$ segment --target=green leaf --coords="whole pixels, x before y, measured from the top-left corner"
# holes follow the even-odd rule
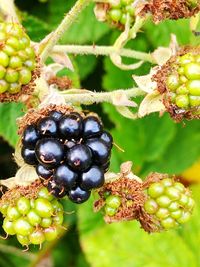
[[[36,41],[40,41],[50,32],[50,28],[47,23],[46,23],[34,16],[29,15],[25,13],[23,15],[23,26],[26,28],[27,32],[27,33],[31,39],[32,40],[38,42]]]
[[[129,266],[138,267],[146,266],[151,267],[181,267],[198,267],[200,264],[199,248],[200,236],[200,223],[199,219],[200,215],[200,201],[198,196],[199,194],[200,187],[196,187],[194,196],[197,201],[197,206],[193,217],[188,223],[176,230],[172,230],[162,233],[149,234],[140,229],[139,223],[135,221],[133,222],[114,223],[109,225],[103,224],[102,218],[100,218],[99,214],[92,214],[91,202],[87,205],[85,205],[79,209],[79,228],[81,239],[81,244],[89,263],[94,267],[105,267],[116,266],[125,267]]]
[[[22,110],[23,106],[22,104],[14,103],[3,103],[5,104],[0,103],[0,134],[10,145],[14,147],[16,144],[18,139],[17,130],[16,119],[21,116],[23,115],[23,114]]]
[[[78,44],[89,43],[97,42],[104,35],[110,31],[110,29],[107,24],[101,23],[103,22],[98,22],[95,16],[93,11],[94,5],[92,4],[85,8],[85,9],[80,15],[76,21],[72,26],[69,31],[65,34],[64,35],[62,39],[62,43],[74,43]]]
[[[180,173],[186,169],[190,166],[199,158],[200,146],[200,125],[198,120],[186,122],[184,127],[181,123],[177,125],[177,132],[175,137],[169,145],[161,159],[149,167],[153,171],[172,173]]]

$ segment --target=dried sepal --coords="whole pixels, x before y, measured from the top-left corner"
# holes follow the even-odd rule
[[[115,214],[109,215],[105,212],[104,219],[106,223],[110,223],[123,221],[138,220],[144,230],[148,232],[152,232],[159,231],[158,223],[150,215],[145,212],[144,208],[144,204],[147,198],[144,190],[152,183],[157,181],[160,177],[159,175],[149,176],[144,182],[138,177],[133,174],[131,170],[132,162],[126,162],[121,167],[121,172],[117,174],[111,173],[109,179],[107,179],[105,184],[98,192],[99,198],[94,204],[94,211],[96,212],[101,210],[105,210],[107,204],[106,200],[108,196],[112,196],[120,198],[121,203],[117,210]]]
[[[151,0],[146,3],[141,11],[141,14],[145,14],[148,13],[152,14],[153,20],[156,24],[166,19],[170,19],[177,20],[181,18],[187,18],[191,17],[199,12],[200,8],[200,4],[198,0],[166,0]]]
[[[21,135],[26,127],[29,125],[34,124],[36,124],[40,119],[45,117],[48,116],[51,111],[59,111],[64,114],[67,114],[74,111],[74,108],[71,107],[67,105],[63,105],[49,104],[50,105],[46,105],[40,108],[34,109],[29,109],[27,113],[22,117],[17,120],[18,128],[18,134]]]

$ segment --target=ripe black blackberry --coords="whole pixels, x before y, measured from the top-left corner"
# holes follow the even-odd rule
[[[51,194],[58,198],[68,195],[69,199],[73,202],[78,203],[83,203],[89,198],[92,189],[101,187],[104,183],[104,174],[108,169],[110,162],[110,158],[113,138],[109,133],[103,130],[103,125],[97,116],[88,114],[86,117],[82,112],[81,114],[65,108],[62,106],[52,106],[38,112],[32,116],[28,113],[23,120],[24,125],[29,125],[23,128],[22,135],[22,157],[26,163],[35,166],[38,175]]]

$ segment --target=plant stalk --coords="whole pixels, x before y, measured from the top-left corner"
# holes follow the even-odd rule
[[[53,48],[62,36],[70,27],[75,20],[79,15],[80,13],[86,6],[90,1],[91,0],[77,0],[75,4],[71,9],[66,15],[60,24],[55,31],[51,34],[49,39],[42,50],[40,57],[41,61],[41,62],[45,62],[45,61],[49,55]],[[41,46],[45,45],[43,43],[42,42]]]

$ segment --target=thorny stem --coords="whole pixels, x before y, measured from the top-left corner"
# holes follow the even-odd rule
[[[5,15],[5,20],[12,22],[19,22],[18,17],[16,13],[14,2],[14,0],[0,0],[0,14],[1,12],[4,17]]]
[[[115,50],[113,46],[109,46],[83,45],[55,45],[53,49],[53,52],[61,52],[75,54],[82,54],[80,55],[90,54],[98,56],[99,55],[106,56],[110,56]],[[123,48],[116,52],[116,53],[121,56],[145,61],[149,62],[153,64],[156,63],[151,54],[133,50]]]
[[[134,97],[140,96],[145,94],[145,92],[138,88],[130,88],[132,89],[121,90],[117,90],[110,92],[99,92],[86,91],[85,89],[85,93],[79,93],[73,94],[75,93],[70,93],[70,91],[74,92],[74,89],[58,92],[64,96],[66,102],[71,103],[80,103],[85,105],[89,105],[94,103],[98,103],[105,102],[113,104],[116,98],[121,96],[122,95],[126,95],[128,99]]]
[[[75,4],[72,8],[66,15],[60,24],[57,28],[52,34],[46,44],[40,56],[41,60],[41,62],[45,62],[55,44],[57,43],[64,33],[64,32],[68,30],[74,21],[78,16],[80,13],[91,0],[77,0]]]

